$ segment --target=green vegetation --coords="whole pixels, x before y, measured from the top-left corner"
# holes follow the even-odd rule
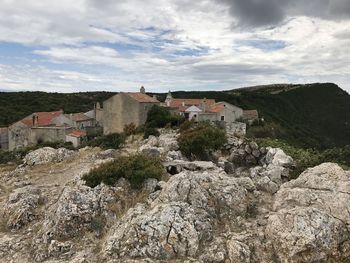
[[[221,148],[225,144],[227,140],[225,131],[219,128],[213,126],[208,123],[203,122],[194,125],[186,129],[182,129],[182,131],[178,139],[179,147],[182,153],[187,157],[191,159],[198,158],[196,159],[206,160],[210,158],[212,152]]]
[[[345,147],[341,148],[336,148],[328,149],[324,151],[308,148],[310,149],[305,149],[291,145],[284,141],[276,139],[268,139],[261,139],[257,140],[260,146],[280,148],[284,150],[286,154],[290,155],[296,162],[296,166],[293,172],[294,177],[298,176],[302,172],[309,167],[313,167],[325,162],[334,162],[340,164],[344,168],[350,167],[350,145],[346,145]]]
[[[118,149],[125,143],[125,139],[126,139],[125,135],[121,133],[112,133],[114,134],[102,135],[101,135],[88,141],[87,144],[88,146],[95,147],[99,147],[103,149],[109,149],[113,148],[114,149]]]
[[[144,127],[144,134],[143,138],[146,139],[150,136],[152,135],[158,137],[160,135],[159,131],[155,128],[150,127],[146,127],[145,129]]]
[[[83,178],[88,186],[93,187],[97,186],[102,182],[108,185],[114,185],[118,179],[123,178],[127,179],[130,183],[132,188],[136,189],[140,189],[145,180],[149,178],[154,178],[160,180],[164,172],[164,168],[159,158],[151,157],[147,155],[139,154],[129,156],[121,156],[115,160],[111,162],[104,164],[88,173]]]
[[[154,128],[163,128],[170,124],[170,126],[177,126],[181,122],[182,118],[179,116],[174,115],[166,108],[156,105],[154,105],[148,113],[146,122],[145,126],[147,127]]]
[[[136,134],[138,130],[137,129],[136,125],[134,123],[130,123],[130,124],[124,126],[123,132],[125,136],[128,136]]]
[[[243,89],[227,91],[193,92],[172,92],[173,96],[177,98],[200,98],[215,99],[218,101],[225,101],[243,108],[244,109],[257,109],[260,116],[264,118],[265,128],[253,128],[259,133],[269,133],[269,137],[277,139],[281,139],[296,147],[309,148],[316,148],[322,150],[335,147],[341,147],[350,144],[350,95],[336,85],[331,83],[317,83],[306,85],[293,85],[267,86],[260,88]],[[268,130],[273,127],[275,129],[272,133]]]
[[[0,150],[0,164],[6,164],[10,162],[17,163],[21,163],[26,154],[27,154],[31,151],[44,147],[51,147],[56,149],[60,148],[64,148],[72,150],[74,149],[74,146],[69,142],[64,142],[58,141],[56,142],[46,142],[33,146],[27,147],[12,151],[4,151]]]

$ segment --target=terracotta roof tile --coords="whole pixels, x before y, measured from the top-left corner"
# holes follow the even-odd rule
[[[33,125],[33,120],[32,116],[35,114],[38,118],[38,121],[37,126],[50,126],[54,124],[53,122],[52,124],[53,119],[61,115],[62,113],[62,111],[56,111],[52,112],[37,112],[32,114],[21,120],[21,122],[28,126],[32,127]]]
[[[72,114],[65,114],[65,116],[72,120],[77,122],[82,121],[87,121],[92,119],[94,119],[88,116],[83,113],[74,113]]]
[[[134,99],[140,102],[145,103],[154,103],[159,102],[158,100],[150,96],[149,96],[146,94],[138,92],[127,92],[129,93],[125,93],[127,94]]]
[[[194,99],[178,98],[174,98],[176,99],[171,99],[169,107],[173,108],[177,108],[180,112],[184,112],[188,107],[193,106],[201,106],[204,100],[202,99]],[[213,99],[205,99],[205,103],[207,108],[208,108],[212,105],[215,104],[215,100]]]
[[[73,130],[72,133],[68,134],[68,136],[77,137],[77,138],[81,137],[85,137],[86,136],[86,132],[79,130]]]
[[[210,112],[217,113],[221,112],[225,108],[223,104],[215,104],[211,106],[208,110]]]
[[[244,110],[243,113],[243,118],[249,120],[254,120],[259,118],[258,111],[256,110]]]

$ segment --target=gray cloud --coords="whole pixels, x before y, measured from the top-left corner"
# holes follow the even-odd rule
[[[238,25],[241,26],[255,27],[260,26],[275,25],[285,20],[289,16],[297,16],[299,15],[313,17],[317,17],[331,20],[346,19],[350,19],[350,5],[349,0],[270,0],[214,0],[222,3],[223,2],[229,6],[230,14],[238,21]]]

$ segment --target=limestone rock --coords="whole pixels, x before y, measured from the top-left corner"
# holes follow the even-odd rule
[[[9,196],[8,200],[5,205],[3,209],[3,214],[7,221],[7,227],[14,229],[19,229],[26,225],[37,217],[35,210],[38,205],[40,197],[40,192],[37,188],[30,186],[26,186],[26,187],[15,189]]]
[[[293,164],[293,158],[285,154],[283,150],[278,148],[270,148],[267,153],[266,156],[266,160],[267,164],[272,164],[278,166],[287,167],[291,167]]]
[[[340,257],[338,249],[344,242],[349,240],[349,234],[346,226],[343,222],[324,212],[318,209],[312,208],[295,208],[291,210],[282,209],[276,214],[270,216],[266,232],[267,236],[272,240],[275,250],[277,254],[284,263],[288,260],[295,262],[306,262],[327,261],[331,259],[339,259]]]
[[[33,151],[27,154],[23,159],[24,163],[30,166],[44,164],[54,162],[60,162],[76,154],[77,152],[63,148],[56,149],[49,147],[44,147]]]
[[[346,258],[350,258],[350,237],[349,233],[350,217],[350,172],[345,171],[335,164],[330,163],[326,163],[307,170],[303,173],[295,180],[283,184],[277,193],[273,207],[276,213],[269,216],[266,234],[272,241],[276,252],[280,259],[285,263],[289,259],[295,262],[313,262],[317,261],[338,262],[342,262]]]
[[[140,205],[130,210],[113,229],[113,233],[107,239],[103,253],[106,259],[115,258],[134,257],[143,257],[147,256],[163,260],[168,260],[176,257],[195,256],[198,250],[200,240],[203,234],[211,231],[206,214],[197,212],[187,204],[182,202],[173,202],[166,204],[161,204],[154,206],[152,210],[147,210],[145,206]]]
[[[227,243],[228,259],[229,257],[230,262],[250,263],[251,261],[251,252],[249,246],[233,238],[227,241]]]
[[[177,136],[176,133],[173,132],[169,133],[161,134],[158,139],[159,147],[163,147],[166,152],[171,151],[177,151],[179,148],[177,140]]]

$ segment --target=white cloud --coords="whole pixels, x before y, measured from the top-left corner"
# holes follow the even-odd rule
[[[328,81],[338,83],[345,89],[350,90],[350,46],[349,21],[325,20],[308,16],[294,16],[275,27],[242,29],[232,26],[232,14],[226,5],[214,0],[189,1],[183,0],[132,0],[128,1],[96,0],[26,1],[0,0],[0,42],[24,44],[32,48],[34,54],[40,56],[41,63],[31,63],[24,65],[2,62],[0,70],[0,88],[24,90],[46,90],[57,91],[137,89],[141,84],[155,91],[166,91],[170,89],[228,89],[251,85],[281,82],[301,82]],[[75,65],[74,70],[57,70],[56,65]]]

